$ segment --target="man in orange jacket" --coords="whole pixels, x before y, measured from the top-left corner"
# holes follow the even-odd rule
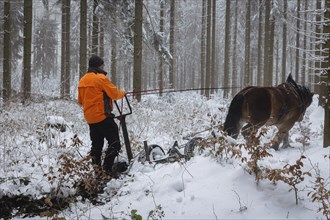
[[[108,145],[102,167],[104,171],[110,175],[112,175],[112,167],[116,156],[118,155],[121,148],[119,137],[118,127],[114,120],[114,116],[111,112],[113,107],[112,101],[115,100],[122,99],[125,95],[125,91],[119,89],[106,77],[107,72],[104,71],[104,61],[100,57],[93,55],[89,60],[89,67],[87,73],[80,79],[78,87],[78,102],[83,108],[84,116],[89,126],[92,145],[90,154],[92,158],[92,163],[100,168],[101,168],[101,160],[102,150],[104,143],[104,137],[107,141]]]

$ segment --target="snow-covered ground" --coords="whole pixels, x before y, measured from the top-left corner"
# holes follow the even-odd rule
[[[259,161],[259,166],[275,169],[281,169],[288,164],[294,164],[304,154],[302,171],[311,173],[311,177],[306,175],[304,181],[298,184],[298,205],[296,205],[295,193],[291,186],[281,181],[274,183],[266,179],[261,180],[257,183],[254,175],[247,172],[247,164],[237,159],[218,157],[211,149],[196,149],[195,156],[188,161],[158,164],[152,163],[140,163],[137,158],[143,151],[143,141],[162,146],[166,152],[177,140],[180,146],[187,142],[186,137],[191,136],[212,137],[211,133],[219,133],[217,125],[223,124],[230,100],[223,100],[219,94],[209,99],[192,92],[166,94],[162,97],[151,95],[144,96],[141,103],[131,102],[133,114],[126,117],[134,157],[132,165],[128,174],[108,182],[98,199],[104,204],[95,205],[78,197],[76,202],[71,204],[70,208],[61,212],[56,216],[68,219],[136,219],[140,216],[144,219],[327,219],[318,209],[322,206],[317,202],[313,202],[308,193],[312,191],[316,177],[320,176],[325,179],[326,189],[329,190],[330,162],[330,147],[322,148],[324,111],[318,105],[317,96],[307,111],[304,119],[301,123],[297,123],[290,133],[291,144],[293,148],[283,149],[279,151],[267,150],[272,156]],[[0,195],[31,195],[41,199],[56,183],[51,184],[49,180],[50,167],[55,171],[59,166],[59,156],[64,152],[69,152],[76,158],[87,155],[90,148],[89,132],[80,108],[76,103],[58,100],[31,104],[27,106],[14,105],[9,109],[3,109],[0,113],[1,130],[0,139],[0,156],[1,160],[0,179]],[[65,132],[60,132],[56,128],[46,127],[47,122],[52,124],[56,122],[68,124]],[[267,134],[262,141],[269,142],[274,134],[275,129],[269,128]],[[62,189],[64,195],[75,193],[68,179],[67,189]],[[82,141],[82,145],[72,145],[74,134]],[[120,159],[125,159],[126,155],[124,144],[122,140],[123,150]],[[245,143],[241,135],[237,143]],[[33,217],[33,219],[47,219],[47,217]]]

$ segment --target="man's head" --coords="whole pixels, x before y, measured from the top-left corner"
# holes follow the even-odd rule
[[[104,64],[104,60],[98,56],[94,55],[93,54],[89,60],[89,67],[93,67],[98,68]]]

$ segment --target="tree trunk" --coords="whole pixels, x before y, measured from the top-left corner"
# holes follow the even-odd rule
[[[65,73],[66,67],[65,69],[66,61],[66,54],[65,52],[66,48],[65,44],[66,38],[65,40],[66,34],[65,36],[65,31],[66,23],[65,25],[66,19],[66,8],[65,1],[67,0],[62,0],[61,5],[62,14],[61,17],[61,79],[60,90],[60,94],[61,98],[64,98],[65,91],[64,91]]]
[[[135,14],[134,35],[134,69],[133,90],[136,91],[141,91],[142,79],[141,80],[142,74],[142,31],[143,11],[143,7],[142,9],[143,4],[143,0],[136,0],[135,3]],[[137,100],[139,103],[141,100],[141,93],[136,93],[134,96]]]
[[[98,55],[99,43],[98,45],[99,33],[99,19],[96,13],[96,11],[98,4],[98,0],[94,0],[93,3],[93,19],[92,36],[92,54],[97,55]]]
[[[300,33],[299,34],[300,28],[300,9],[301,1],[299,0],[297,0],[297,14],[296,33],[296,40],[295,61],[295,78],[296,82],[301,82],[300,78],[299,77],[299,60],[300,62],[299,55],[299,49]]]
[[[276,85],[280,84],[280,80],[279,77],[280,79],[279,70],[279,62],[280,58],[279,51],[279,40],[277,40],[276,43],[276,57],[275,70],[276,76],[275,81],[275,85]]]
[[[211,93],[214,94],[214,88],[216,88],[218,83],[218,81],[216,72],[216,43],[215,45],[216,39],[216,0],[213,0],[212,9],[212,46],[211,53],[212,58],[211,63],[211,84],[213,88],[212,87]]]
[[[324,136],[323,147],[330,147],[330,105],[329,101],[330,97],[330,86],[327,87],[329,88],[324,88],[328,90],[327,93],[327,101],[325,105],[324,125]],[[329,69],[328,72],[327,82],[329,86],[330,83],[330,78]],[[329,66],[330,64],[328,60]],[[330,50],[330,47],[328,47],[329,48]]]
[[[169,69],[169,83],[172,88],[175,88],[175,49],[174,44],[175,46],[175,40],[174,36],[175,30],[175,0],[171,0],[170,5],[170,52],[172,56]]]
[[[87,0],[81,0],[80,3],[80,36],[79,59],[79,78],[81,78],[87,70]]]
[[[318,87],[319,87],[317,91],[319,95],[319,105],[324,106],[328,105],[327,104],[328,94],[327,88],[326,90],[325,85],[327,81],[327,77],[329,66],[327,58],[328,53],[326,53],[327,47],[327,41],[320,46],[321,50],[321,53],[322,57],[320,57],[321,62],[320,65],[320,70],[318,82]],[[324,24],[327,22],[328,17],[326,17],[326,13],[327,11],[329,16],[329,13],[327,9],[326,12],[322,14],[321,15],[321,27],[323,27],[323,30],[321,28],[321,32],[323,31],[323,38],[326,38],[324,34],[325,33],[330,33],[325,31],[329,30],[330,29],[326,29],[327,25]],[[324,12],[326,10],[320,9]],[[328,1],[325,2],[328,3]]]
[[[225,25],[225,41],[224,60],[224,87],[230,87],[229,81],[230,73],[229,62],[230,56],[230,11],[231,13],[230,4],[231,0],[226,0],[226,6]],[[227,98],[228,96],[228,91],[226,88],[224,91],[224,97]]]
[[[282,23],[283,27],[282,28],[282,68],[281,73],[282,73],[281,77],[281,81],[284,82],[286,78],[287,73],[286,72],[286,68],[287,50],[287,24],[286,26],[287,18],[287,14],[288,2],[285,0],[284,3],[283,13],[283,17],[284,21]]]
[[[305,4],[304,11],[304,28],[303,45],[303,54],[302,59],[301,76],[301,83],[305,85],[306,85],[306,73],[308,73],[307,68],[307,63],[306,56],[307,58],[306,52],[307,54],[307,20],[308,0],[305,0],[304,3]]]
[[[246,12],[245,31],[245,60],[244,65],[244,84],[247,85],[251,85],[251,79],[252,79],[250,71],[250,32],[251,21],[250,17],[251,11],[251,3],[250,1],[246,1]],[[234,72],[234,75],[238,74]]]
[[[275,17],[272,15],[270,18],[270,28],[269,41],[269,45],[268,54],[269,58],[268,62],[269,68],[268,67],[269,72],[268,75],[270,84],[268,85],[273,85],[273,78],[274,74],[273,75],[274,69],[273,71],[274,63],[274,49],[275,31]],[[271,6],[273,5],[271,1]],[[277,73],[277,72],[275,73],[276,75]]]
[[[261,71],[262,67],[262,10],[263,12],[262,4],[263,0],[259,0],[259,9],[258,14],[259,12],[258,21],[258,44],[256,44],[260,46],[258,46],[257,69],[257,85],[261,86],[262,84],[262,75]]]
[[[264,33],[264,53],[263,72],[263,78],[264,76],[263,85],[266,86],[271,86],[272,82],[271,83],[270,68],[269,66],[270,62],[269,50],[270,48],[270,5],[271,1],[269,0],[267,1],[265,1],[265,17],[264,22],[265,20]]]
[[[104,46],[105,48],[104,43],[104,29],[102,24],[100,24],[99,41],[99,56],[103,58],[105,57]]]
[[[325,76],[324,78],[326,82],[324,84],[322,89],[325,92],[321,92],[326,96],[324,108],[325,108],[324,123],[324,136],[323,147],[330,147],[330,69],[329,71],[330,63],[330,53],[328,53],[326,61],[326,65],[327,69],[325,71]],[[330,1],[328,0],[327,0],[325,4],[325,8],[327,8],[326,12],[324,17],[328,19],[329,17],[330,19],[330,10],[329,12],[330,6]],[[328,25],[324,25],[324,33],[326,34],[330,34],[330,26]],[[328,36],[327,39],[325,43],[325,48],[329,49],[328,50],[329,52],[330,48],[330,39]]]
[[[70,28],[71,6],[70,8],[71,0],[67,0],[65,1],[66,5],[66,9],[65,24],[65,40],[66,38],[65,45],[65,54],[66,52],[65,58],[66,56],[65,63],[66,61],[65,68],[65,72],[64,91],[64,98],[69,99],[70,95],[70,70],[71,64],[70,66],[71,60],[70,45],[70,32],[71,32]]]
[[[201,83],[201,88],[204,88],[205,86],[205,72],[206,50],[205,40],[206,38],[206,10],[207,0],[201,0],[203,1],[202,12],[202,20],[201,37],[201,73],[200,77]],[[201,94],[205,95],[205,90],[201,90]]]
[[[24,38],[24,42],[23,63],[23,102],[27,101],[31,96],[31,57],[32,51],[31,53],[32,39],[32,13],[33,5],[32,1],[24,1],[24,32],[23,34]]]
[[[159,92],[160,96],[162,95],[163,91],[163,84],[164,73],[163,60],[162,53],[158,53],[159,70],[158,79]],[[159,26],[160,30],[159,30],[162,35],[164,32],[164,0],[160,0],[160,21]],[[162,38],[160,38],[159,46],[161,46],[163,45]]]
[[[70,94],[70,4],[71,0],[62,0],[62,29],[61,50],[61,98],[69,98]]]
[[[317,43],[315,47],[316,47],[315,52],[315,56],[317,59],[317,61],[315,63],[315,75],[314,82],[315,84],[314,89],[316,93],[320,95],[320,88],[319,84],[320,82],[321,67],[321,63],[323,62],[319,61],[321,56],[322,56],[322,45],[321,43]],[[316,3],[316,8],[317,14],[315,20],[316,24],[315,33],[316,31],[316,36],[320,36],[321,34],[321,23],[320,25],[322,14],[321,16],[320,10],[321,12],[321,0],[317,0]]]
[[[116,10],[116,6],[113,6],[111,14],[112,20],[112,27],[111,44],[111,81],[116,85],[117,85],[119,80],[118,81],[117,72],[117,43],[116,32],[113,30],[116,30],[117,26],[117,20],[115,15],[117,8]]]
[[[210,93],[210,89],[209,91],[211,79],[210,77],[212,73],[211,72],[211,59],[212,61],[211,52],[211,14],[212,4],[212,0],[208,0],[207,9],[207,28],[206,47],[206,75],[205,79],[206,91],[205,90],[206,97],[209,97]]]
[[[238,66],[237,61],[237,45],[238,27],[238,1],[240,0],[236,0],[235,2],[235,6],[234,25],[233,41],[232,58],[232,73],[233,71],[232,78],[232,86],[235,88],[231,89],[233,94],[236,94],[237,90],[236,87],[238,87],[238,79],[241,74],[238,74],[237,67]]]
[[[4,104],[7,105],[9,100],[10,100],[11,94],[11,50],[10,33],[11,27],[10,22],[11,18],[10,13],[10,1],[8,0],[4,2],[4,15],[3,20],[4,18],[4,24],[3,53],[3,92],[2,97],[3,95]]]

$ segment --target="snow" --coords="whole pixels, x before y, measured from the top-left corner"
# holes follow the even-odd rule
[[[155,95],[146,95],[140,104],[129,98],[133,109],[133,114],[127,116],[126,120],[134,156],[132,165],[128,174],[108,182],[99,198],[104,204],[94,205],[90,202],[79,197],[69,208],[60,212],[57,216],[69,219],[131,219],[134,214],[141,215],[143,219],[327,219],[318,210],[320,204],[313,201],[307,194],[311,191],[315,177],[319,175],[324,178],[329,191],[330,161],[330,148],[322,148],[324,112],[315,96],[312,104],[307,110],[304,120],[291,130],[291,147],[280,151],[268,150],[273,155],[258,162],[260,166],[282,169],[286,164],[294,164],[302,154],[305,155],[303,170],[311,173],[312,177],[305,177],[304,181],[297,185],[299,203],[296,205],[294,192],[288,184],[280,181],[274,183],[266,179],[257,182],[254,174],[248,174],[247,165],[238,159],[215,156],[212,148],[201,150],[195,150],[195,156],[188,161],[181,161],[170,163],[138,162],[139,154],[143,153],[143,141],[147,140],[149,144],[157,144],[164,148],[165,152],[177,141],[181,147],[186,143],[189,136],[211,137],[213,131],[217,137],[222,135],[218,128],[224,121],[230,100],[224,100],[219,93],[208,99],[193,92],[183,92],[172,94],[164,94],[163,98]],[[32,195],[41,199],[53,186],[43,174],[50,172],[48,167],[59,168],[59,155],[64,152],[70,152],[77,158],[87,155],[90,147],[89,132],[80,108],[76,103],[67,101],[51,101],[27,106],[17,106],[1,112],[2,133],[0,137],[0,154],[2,167],[0,171],[0,195]],[[53,128],[46,129],[42,127],[48,122],[70,125],[65,132],[60,132]],[[76,147],[69,147],[75,133],[84,144]],[[270,128],[262,141],[267,144],[273,136],[276,129]],[[68,195],[74,193],[70,180],[68,180],[66,189],[62,192]],[[226,137],[229,143],[244,143],[244,139],[240,135],[237,141]],[[306,143],[302,141],[302,132],[307,130],[309,139]],[[122,151],[120,159],[126,159],[125,147],[122,139]],[[47,219],[47,217],[31,217],[31,219]],[[25,186],[22,182],[26,178],[30,181]],[[67,143],[65,148],[60,147],[61,142]],[[242,149],[243,156],[248,154]]]

